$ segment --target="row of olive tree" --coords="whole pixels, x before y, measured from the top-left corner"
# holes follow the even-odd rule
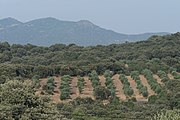
[[[49,77],[47,81],[46,85],[43,86],[43,90],[44,90],[49,94],[53,94],[54,93],[55,83],[54,78],[53,77]]]
[[[69,75],[65,75],[61,77],[61,81],[60,90],[61,91],[60,98],[62,100],[69,99],[70,97],[70,89],[71,77]]]
[[[165,72],[161,70],[160,69],[157,73],[157,75],[161,78],[162,82],[166,82],[170,79],[169,78],[166,72]]]
[[[145,75],[145,76],[147,79],[149,84],[154,91],[158,94],[162,91],[160,84],[158,84],[158,82],[153,78],[153,74],[150,70],[146,69],[141,72]]]
[[[148,97],[148,94],[147,87],[143,85],[141,81],[139,76],[139,72],[137,71],[133,71],[129,74],[131,74],[131,76],[135,81],[137,85],[138,90],[139,88],[140,94],[141,94],[145,97]]]
[[[125,95],[132,96],[134,93],[133,89],[132,89],[128,80],[124,74],[121,74],[119,78],[123,85],[123,90]]]
[[[85,81],[83,77],[78,76],[78,81],[77,85],[80,93],[82,93],[83,89],[84,89]]]

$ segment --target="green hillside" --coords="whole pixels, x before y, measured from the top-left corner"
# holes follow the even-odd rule
[[[106,46],[101,45],[84,47],[73,44],[66,45],[64,44],[56,44],[49,47],[37,46],[30,44],[23,45],[19,44],[10,45],[8,42],[0,42],[0,119],[5,120],[17,120],[32,119],[36,120],[41,119],[59,119],[92,120],[129,120],[127,119],[159,120],[158,118],[162,116],[170,119],[175,117],[179,120],[180,98],[180,33],[163,36],[153,36],[146,41],[141,41],[133,43],[113,44]],[[138,99],[139,94],[147,101],[142,101]],[[94,97],[80,97],[83,95],[90,95]],[[126,99],[121,99],[121,94],[125,95]],[[58,97],[59,102],[52,101],[52,99],[56,99]],[[91,89],[93,93],[85,93]],[[80,96],[73,99],[73,95]]]
[[[7,42],[0,44],[0,52],[1,65],[0,70],[8,74],[12,77],[20,76],[25,77],[31,77],[36,74],[42,77],[52,76],[58,74],[65,75],[63,74],[76,75],[87,75],[92,70],[97,70],[98,74],[102,74],[106,70],[108,69],[117,73],[119,72],[126,73],[133,70],[137,70],[140,72],[145,68],[149,69],[155,73],[160,69],[161,69],[167,72],[170,68],[176,68],[179,73],[180,69],[180,38],[179,40],[180,33],[169,35],[161,37],[157,36],[154,36],[149,39],[150,40],[133,43],[118,44],[114,44],[107,46],[102,46],[102,45],[87,47],[78,46],[74,44],[67,45],[61,44],[56,44],[49,47],[43,47],[35,46],[30,44],[24,45],[15,44],[10,46]]]

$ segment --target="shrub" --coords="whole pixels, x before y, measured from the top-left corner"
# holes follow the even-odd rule
[[[106,70],[104,73],[104,77],[107,77],[105,78],[110,77],[110,79],[113,75],[113,74],[110,70]]]
[[[158,99],[156,95],[153,95],[148,98],[148,103],[154,104],[157,100]]]
[[[60,99],[63,100],[70,98],[70,85],[69,85],[71,81],[71,77],[69,75],[65,75],[61,77],[61,83],[60,88],[61,92]]]
[[[162,82],[167,82],[169,79],[167,75],[164,71],[160,70],[157,72],[157,74],[162,80]]]
[[[81,94],[84,87],[85,81],[84,83],[84,78],[82,77],[78,77],[78,85],[77,85],[79,89],[79,91]]]
[[[152,118],[151,120],[180,120],[180,110],[166,110],[166,111],[159,113]]]
[[[51,77],[50,78],[49,77],[45,86],[42,88],[49,94],[53,94],[55,86],[54,79],[55,78]],[[37,81],[38,81],[38,80],[37,79]]]
[[[99,77],[96,71],[91,71],[93,72],[89,74],[89,79],[91,80],[93,88],[95,88],[100,85],[99,78]]]
[[[0,84],[4,84],[6,81],[6,76],[2,75],[0,77]]]
[[[98,86],[100,87],[96,87],[94,90],[94,95],[96,99],[105,100],[109,98],[111,94],[111,91],[110,91],[106,88],[103,86]]]

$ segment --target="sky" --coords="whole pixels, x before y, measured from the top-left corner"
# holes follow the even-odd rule
[[[172,33],[180,31],[180,0],[0,0],[0,19],[8,17],[12,17],[20,21],[25,22],[35,19],[47,17],[54,17],[60,20],[71,21],[88,20],[101,27],[115,31],[120,33],[133,34],[143,33],[150,32],[170,32]]]

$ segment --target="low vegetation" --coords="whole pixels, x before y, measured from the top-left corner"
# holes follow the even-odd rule
[[[157,115],[156,114],[152,120],[180,120],[180,111],[178,110],[169,110],[159,113]]]

